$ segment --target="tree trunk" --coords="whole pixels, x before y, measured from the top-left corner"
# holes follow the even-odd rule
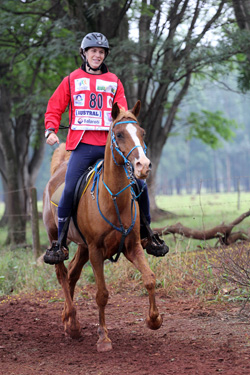
[[[31,158],[29,158],[30,132],[32,121],[34,127],[34,120],[30,114],[23,114],[11,120],[11,104],[12,100],[11,95],[7,87],[1,83],[0,90],[1,101],[0,108],[1,127],[0,136],[0,148],[1,172],[5,194],[5,199],[6,207],[5,212],[8,218],[8,233],[6,242],[13,244],[24,244],[26,241],[26,223],[28,215],[29,193],[29,188],[33,186],[43,158],[45,145],[44,138],[44,133],[43,126],[38,126],[37,134],[39,138],[38,146],[34,148]]]
[[[243,29],[250,30],[250,1],[248,0],[233,0],[233,5],[237,22],[240,29]]]
[[[7,194],[8,220],[8,235],[7,242],[16,243],[25,243],[25,224],[26,220],[22,220],[25,213],[21,198],[24,193],[20,188],[19,181],[20,172],[18,168],[19,163],[17,159],[18,155],[16,155],[14,146],[15,144],[14,134],[12,130],[12,125],[10,121],[10,116],[11,110],[10,106],[11,100],[10,94],[6,86],[3,83],[0,88],[1,103],[0,106],[1,130],[0,135],[0,145],[3,157],[3,162],[8,190]]]

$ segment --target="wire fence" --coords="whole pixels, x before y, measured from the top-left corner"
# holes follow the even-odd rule
[[[158,194],[170,195],[179,194],[188,194],[215,193],[246,192],[250,192],[250,175],[243,176],[239,176],[224,178],[225,177],[217,178],[196,178],[188,176],[178,177],[174,179],[168,179],[167,173],[158,177],[156,186],[156,190]]]
[[[3,224],[0,230],[2,232],[6,232],[5,224],[6,224],[9,237],[12,237],[19,234],[19,235],[23,234],[25,239],[26,231],[26,222],[30,220],[31,226],[32,240],[33,248],[33,252],[36,259],[41,252],[40,245],[39,220],[38,206],[37,197],[37,189],[33,187],[29,189],[23,189],[12,191],[8,191],[4,196],[19,192],[25,192],[25,196],[29,198],[29,204],[27,207],[27,212],[15,214],[12,203],[12,209],[11,213],[6,213],[5,208],[5,203],[2,202],[2,219],[4,218]],[[22,222],[22,225],[18,224],[16,218],[21,218]],[[10,201],[8,198],[8,204]],[[17,202],[11,202],[15,204]],[[18,229],[21,228],[21,230]]]
[[[165,178],[166,185],[162,185],[164,179],[162,178],[157,184],[157,189],[158,194],[156,198],[156,202],[159,207],[172,212],[177,212],[185,210],[183,209],[189,210],[191,215],[195,212],[197,212],[198,207],[201,211],[207,206],[220,206],[222,211],[228,211],[229,208],[239,211],[247,207],[250,209],[250,183],[248,187],[248,182],[250,182],[250,175],[248,176],[239,176],[225,180],[220,178],[216,180],[212,179],[201,179],[188,184],[185,180],[184,184],[178,181],[171,185]],[[37,191],[34,187],[30,189],[23,189],[10,191],[6,192],[0,191],[0,196],[6,197],[9,194],[21,192],[25,192],[25,195],[29,197],[29,207],[27,213],[17,214],[13,213],[11,214],[5,213],[5,204],[2,200],[0,204],[0,220],[3,214],[7,223],[10,218],[22,217],[22,220],[31,221],[32,232],[39,230],[40,229],[34,229],[39,227],[38,222],[41,217],[42,204],[37,202]],[[207,201],[205,198],[210,194],[219,195],[224,193],[225,197],[222,202],[218,200],[212,201]],[[6,232],[6,226],[0,227],[0,232]],[[189,197],[188,203],[182,199],[184,196]],[[163,208],[162,199],[161,199],[164,195],[166,199]],[[22,231],[15,231],[15,233],[26,233],[26,229]],[[172,201],[171,197],[175,196],[177,199]],[[227,200],[227,195],[231,197]],[[38,205],[40,208],[40,214],[39,211]]]

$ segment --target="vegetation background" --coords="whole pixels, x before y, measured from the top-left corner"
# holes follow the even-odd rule
[[[122,79],[130,108],[138,98],[143,102],[140,120],[147,133],[148,154],[154,166],[148,182],[150,193],[152,213],[157,214],[158,210],[155,199],[158,181],[156,175],[160,176],[159,186],[163,192],[180,191],[185,184],[190,192],[193,186],[197,186],[197,179],[209,179],[206,188],[210,189],[213,184],[217,192],[221,187],[218,181],[222,179],[230,192],[229,185],[242,173],[241,166],[247,165],[247,152],[240,159],[231,152],[229,141],[234,137],[235,128],[245,122],[239,114],[244,112],[243,108],[231,115],[226,97],[222,101],[222,90],[215,94],[215,86],[247,92],[249,84],[249,1],[208,0],[175,0],[168,2],[160,0],[89,1],[77,0],[2,0],[0,7],[0,23],[2,34],[0,41],[0,68],[1,74],[0,83],[1,105],[0,151],[2,188],[5,210],[0,224],[7,225],[9,243],[25,243],[26,220],[21,216],[29,213],[29,189],[36,184],[40,188],[48,177],[43,175],[49,163],[45,162],[41,171],[45,150],[43,119],[49,98],[64,76],[81,64],[78,49],[83,36],[88,32],[100,30],[109,38],[112,53],[106,64]],[[224,142],[225,156],[210,150],[207,146],[214,150]],[[242,152],[242,133],[237,133],[237,142]],[[62,121],[67,126],[67,113]],[[207,86],[212,83],[210,93]],[[246,178],[244,188],[248,185]],[[202,140],[202,145],[197,140]]]
[[[0,165],[2,205],[2,216],[0,224],[1,249],[0,276],[1,294],[17,292],[26,286],[43,289],[50,288],[56,283],[53,269],[39,269],[26,246],[31,244],[30,223],[29,191],[32,186],[37,186],[39,200],[49,176],[50,158],[54,148],[46,147],[44,137],[44,113],[49,98],[64,76],[81,65],[78,50],[81,41],[86,32],[101,31],[110,39],[111,54],[107,61],[109,68],[119,76],[124,84],[130,108],[138,98],[142,101],[141,123],[147,133],[148,154],[154,165],[152,176],[148,182],[151,196],[152,214],[162,213],[158,209],[170,211],[187,226],[203,228],[216,225],[223,220],[228,222],[250,208],[248,194],[250,188],[249,155],[250,118],[248,90],[249,86],[250,0],[172,0],[167,2],[159,0],[122,1],[64,0],[2,0],[0,6],[0,25],[2,33],[0,39],[0,121]],[[205,245],[189,240],[166,237],[174,253],[171,257],[161,260],[150,258],[151,264],[159,276],[159,285],[183,293],[186,280],[198,291],[208,288],[219,291],[223,290],[211,269],[211,263],[205,254],[200,268],[198,259],[189,260],[197,246],[203,249]],[[138,274],[123,266],[125,277],[140,278]],[[47,238],[41,222],[41,246],[47,246]],[[239,228],[247,232],[249,226],[246,219]],[[156,225],[166,225],[176,219],[172,217]],[[62,119],[62,124],[67,126],[68,120],[66,112]],[[86,271],[91,280],[93,276],[88,264]],[[61,130],[60,135],[61,140],[65,139],[66,131]],[[240,212],[238,203],[239,193],[241,197]]]

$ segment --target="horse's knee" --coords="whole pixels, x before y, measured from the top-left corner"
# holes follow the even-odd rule
[[[146,277],[145,276],[144,283],[144,284],[147,290],[149,291],[155,289],[156,281],[155,275],[152,271],[152,273]]]
[[[96,295],[96,301],[99,307],[100,306],[106,306],[108,300],[109,294],[108,290],[107,289],[103,289],[103,290],[98,291]]]

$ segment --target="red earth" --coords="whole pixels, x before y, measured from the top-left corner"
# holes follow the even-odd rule
[[[147,328],[144,320],[148,306],[148,297],[140,294],[129,285],[118,293],[109,286],[110,296],[106,311],[107,324],[113,345],[113,352],[99,353],[96,348],[98,313],[95,301],[95,289],[93,285],[84,288],[77,299],[78,316],[82,329],[81,339],[74,340],[64,335],[61,313],[63,305],[63,296],[60,290],[49,292],[38,292],[34,294],[14,296],[0,300],[0,375],[33,375],[37,374],[50,375],[89,374],[102,375],[112,374],[123,375],[128,374],[145,375],[149,374],[162,375],[175,374],[182,375],[225,374],[229,375],[250,374],[250,327],[249,323],[250,313],[247,308],[239,315],[240,306],[233,304],[226,305],[203,303],[197,300],[180,298],[169,298],[163,291],[157,290],[157,302],[164,319],[162,327],[157,331],[152,331]]]

